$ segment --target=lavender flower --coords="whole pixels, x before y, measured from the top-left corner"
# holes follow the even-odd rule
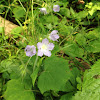
[[[43,15],[47,14],[47,12],[46,8],[39,8],[41,13],[45,14]]]
[[[38,51],[38,56],[43,56],[43,54],[46,56],[50,57],[51,55],[51,51],[49,50],[53,50],[54,46],[54,44],[53,43],[49,43],[48,39],[46,38],[41,41],[43,42],[39,42],[37,43]]]
[[[58,5],[54,5],[53,8],[54,13],[55,12],[59,12],[60,10],[60,6]]]
[[[33,44],[32,46],[28,45],[27,45],[25,49],[26,55],[27,56],[31,57],[36,54],[36,48]]]
[[[53,30],[50,34],[49,37],[51,40],[56,41],[57,41],[58,38],[59,40],[59,35],[57,33],[59,32],[57,30]]]

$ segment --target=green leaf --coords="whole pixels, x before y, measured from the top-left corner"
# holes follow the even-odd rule
[[[79,48],[79,47],[76,43],[72,42],[74,43],[67,42],[69,43],[65,44],[66,48],[64,50],[65,53],[70,56],[75,57],[82,57],[84,53],[83,49],[81,48]],[[68,45],[69,45],[69,46],[68,47]]]
[[[35,100],[35,98],[33,92],[30,90],[26,90],[24,87],[24,83],[22,81],[14,79],[13,79],[9,81],[8,81],[7,85],[7,89],[4,94],[4,98],[7,100]]]
[[[75,39],[77,43],[81,46],[85,46],[86,44],[86,38],[81,34],[77,34]]]
[[[98,60],[92,67],[91,65],[91,69],[87,71],[85,71],[84,76],[83,86],[84,90],[86,86],[87,87],[92,87],[87,84],[89,84],[93,85],[91,84],[93,80],[94,84],[96,81],[96,80],[100,80],[100,76],[99,78],[100,72],[100,60]],[[92,79],[92,80],[91,81],[91,79]],[[96,84],[96,86],[97,86],[97,85]],[[100,86],[99,85],[99,87],[100,87]],[[93,88],[91,88],[91,89],[92,89]]]
[[[72,70],[68,73],[69,75],[69,79],[66,83],[66,84],[61,87],[61,91],[67,92],[76,91],[77,85],[76,81],[76,77],[80,76],[80,71],[75,67],[76,68],[72,68]]]
[[[14,60],[7,59],[5,60],[3,60],[0,64],[0,72],[4,72],[7,71],[8,73],[12,73],[11,72],[16,70],[17,71],[19,64],[17,60],[13,59]]]
[[[69,80],[68,82],[67,80],[66,84],[61,87],[60,91],[66,92],[70,92],[75,90],[74,86],[72,86],[72,85]],[[75,78],[75,77],[74,76],[74,78]]]
[[[70,69],[69,71],[68,61],[63,59],[64,58],[59,58],[55,56],[49,58],[47,58],[44,63],[44,69],[42,73],[40,75],[38,81],[38,86],[42,94],[43,93],[46,91],[52,90],[56,91],[60,91],[62,86],[65,85],[66,81],[68,80],[70,75],[69,76]]]
[[[83,18],[87,18],[85,17],[89,14],[88,13],[87,11],[81,11],[78,13],[76,13],[76,17],[80,22]]]
[[[78,84],[77,85],[77,89],[80,90],[81,90],[82,86],[82,81],[80,77],[77,77],[76,80]]]
[[[73,98],[72,100],[100,100],[100,60],[98,60],[91,68],[91,69],[85,71],[82,85],[82,90],[77,92]]]
[[[23,30],[22,27],[15,27],[17,28],[13,28],[11,32],[13,34],[20,34],[22,31]]]
[[[100,6],[96,5],[94,5],[90,11],[89,9],[89,14],[92,16],[94,12],[97,12],[95,11],[100,10]]]
[[[51,23],[46,25],[49,30],[50,28],[50,31],[53,27]]]
[[[60,100],[72,100],[73,93],[68,93],[66,94],[62,96],[61,96]]]
[[[59,25],[60,24],[66,25],[67,22],[66,17],[63,17],[64,18],[60,21]]]
[[[70,10],[67,8],[62,7],[62,9],[60,11],[61,14],[65,16],[70,18]]]
[[[86,49],[90,54],[91,52],[94,53],[100,52],[100,39],[98,40],[91,41],[90,44],[89,42],[86,48]]]
[[[72,72],[70,79],[70,81],[75,88],[76,85],[76,78],[80,76],[80,70],[79,72],[78,68],[74,67],[73,69],[72,67],[71,74]]]
[[[46,30],[43,23],[40,23],[38,24],[40,28],[41,28],[44,33],[46,33]]]
[[[76,14],[72,7],[70,7],[70,12],[73,18],[74,16],[75,18]]]
[[[73,27],[71,26],[61,25],[64,23],[60,22],[59,25],[59,30],[60,30],[62,35],[68,35],[72,33],[73,29]]]
[[[41,23],[44,24],[42,23],[47,24],[51,24],[49,23],[56,25],[60,22],[57,21],[59,21],[58,17],[57,17],[53,15],[51,16],[44,16],[40,18]]]
[[[37,67],[31,75],[33,86],[34,87],[35,82],[38,75],[39,69],[39,67]]]
[[[99,35],[100,37],[100,27],[97,27],[99,28],[95,28],[94,30],[88,32],[88,34],[86,34],[86,38],[91,39],[95,39],[100,38]]]
[[[11,34],[15,35],[12,37],[17,38],[19,37],[17,36],[21,36],[22,38],[22,35],[20,34],[22,31],[23,30],[22,27],[15,27],[17,28],[13,28],[11,31]]]
[[[24,9],[22,7],[18,6],[13,9],[14,17],[20,19],[18,18],[24,17],[25,13]]]
[[[40,70],[40,67],[42,63],[42,60],[45,58],[42,57],[39,61],[36,67],[31,75],[33,87],[34,87],[35,82],[37,78],[39,70]]]
[[[4,32],[4,28],[2,27],[0,27],[0,33],[3,33]]]

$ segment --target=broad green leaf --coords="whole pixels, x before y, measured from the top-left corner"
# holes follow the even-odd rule
[[[77,92],[73,98],[72,100],[100,100],[100,60],[98,60],[91,68],[90,70],[86,70],[84,74],[84,76],[82,86],[82,90]]]
[[[15,27],[17,28],[13,28],[11,32],[12,34],[16,34],[14,33],[19,34],[22,32],[22,29],[23,31],[22,27]]]
[[[7,86],[7,88],[4,94],[4,98],[7,100],[35,100],[35,98],[33,92],[30,90],[25,89],[24,84],[21,80],[11,79],[13,80],[8,81]]]
[[[79,68],[74,67],[73,69],[72,67],[71,74],[70,81],[75,88],[76,85],[76,78],[79,77],[80,77],[80,70],[77,69]]]
[[[65,53],[70,56],[75,57],[82,57],[84,53],[83,49],[79,47],[76,43],[72,42],[74,43],[69,43],[65,44],[65,46],[68,45],[70,46],[67,46],[64,50]]]
[[[80,22],[83,18],[87,18],[85,17],[89,14],[88,13],[87,11],[81,11],[78,13],[76,13],[76,17]]]
[[[84,34],[83,36],[80,32],[80,34],[77,34],[75,39],[77,43],[81,46],[85,46],[86,42],[86,38],[84,36]]]
[[[43,93],[50,90],[59,91],[60,91],[62,86],[66,84],[66,82],[70,77],[69,78],[70,74],[69,75],[70,71],[68,64],[68,61],[62,58],[58,58],[58,57],[53,56],[51,57],[46,59],[44,63],[44,69],[42,73],[40,75],[38,81],[38,86],[41,92],[42,93]]]
[[[59,20],[59,18],[53,15],[49,16],[44,16],[40,18],[41,23],[44,24],[51,24],[49,23],[56,25],[60,22],[58,22]]]
[[[18,6],[19,7],[16,7],[13,9],[14,17],[20,19],[18,18],[24,17],[25,13],[24,9],[22,7]]]
[[[68,93],[66,94],[61,96],[60,100],[72,100],[73,93]]]
[[[71,26],[62,25],[62,21],[60,24],[59,22],[59,28],[60,26],[59,31],[62,31],[60,33],[63,35],[68,35],[72,33],[73,29],[73,27]]]
[[[75,88],[71,83],[69,79],[66,83],[67,84],[65,84],[61,87],[60,91],[66,92],[70,92],[75,90]],[[72,78],[73,78],[73,77],[72,76]],[[75,78],[75,77],[74,76],[74,78]]]
[[[69,79],[66,83],[66,84],[61,87],[61,91],[69,92],[74,91],[76,91],[77,87],[77,85],[76,78],[79,77],[80,77],[80,71],[76,68],[71,68],[73,69],[69,72],[71,73],[67,73],[70,75]]]
[[[100,52],[100,39],[98,40],[91,41],[90,44],[89,42],[86,48],[86,49],[90,54],[91,52],[94,53]]]
[[[97,28],[96,28],[93,30],[88,32],[88,34],[86,34],[86,38],[94,40],[92,39],[95,39],[100,38],[99,35],[100,37],[100,27]]]
[[[62,9],[60,11],[61,15],[63,15],[70,18],[70,10],[67,8],[62,7]]]
[[[24,37],[21,35],[22,29],[23,31],[22,27],[15,27],[17,28],[13,28],[11,32],[11,34],[15,35],[12,37],[17,38],[20,36],[21,37]]]

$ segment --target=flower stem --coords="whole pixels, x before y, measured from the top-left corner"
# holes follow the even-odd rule
[[[34,21],[33,10],[33,3],[34,5],[33,0],[32,1],[31,7],[32,15],[32,35],[33,37],[33,33],[34,25]]]

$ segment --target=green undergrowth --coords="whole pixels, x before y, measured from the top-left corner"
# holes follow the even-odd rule
[[[99,100],[100,96],[100,67],[99,69],[100,63],[100,4],[99,0],[59,0],[0,0],[0,16],[20,26],[13,29],[10,34],[5,36],[4,27],[0,27],[0,100]],[[58,41],[48,40],[54,44],[54,48],[51,52],[51,56],[49,57],[44,56],[42,57],[35,55],[31,57],[27,57],[25,53],[25,47],[28,45],[33,45],[36,47],[38,42],[41,42],[45,38],[49,39],[49,35],[53,30],[57,30],[59,37]],[[60,5],[60,12],[54,12],[53,10],[53,5]],[[43,8],[44,6],[47,10],[47,14],[41,13],[39,8]]]

